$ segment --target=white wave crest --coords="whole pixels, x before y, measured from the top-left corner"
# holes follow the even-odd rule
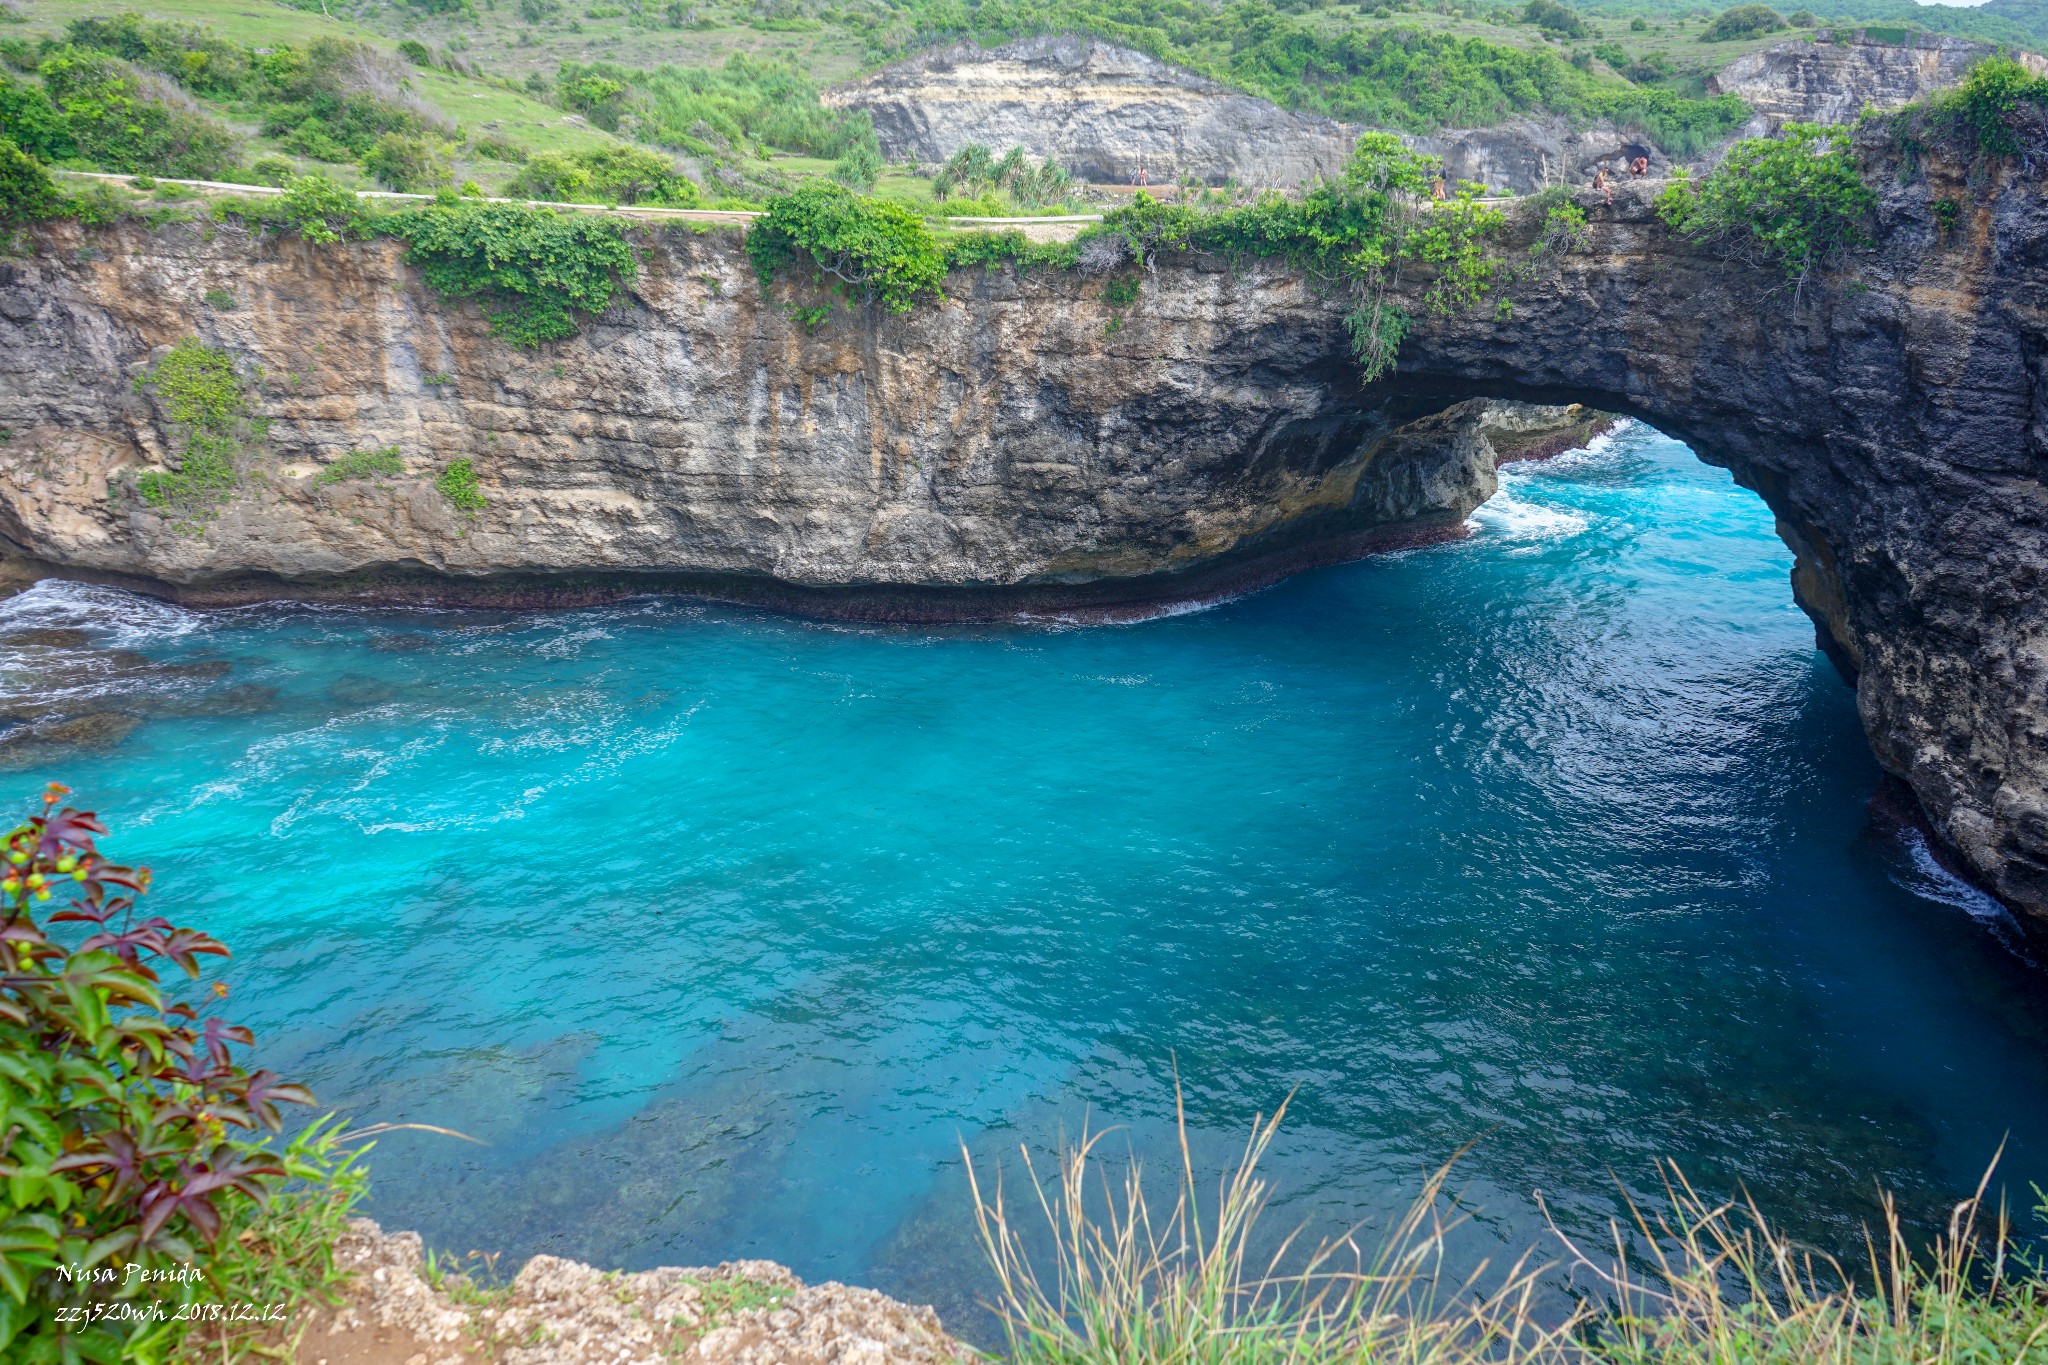
[[[103,632],[107,646],[128,648],[173,639],[207,629],[210,620],[205,614],[116,588],[52,578],[43,580],[0,603],[0,633],[30,629],[65,628]]]
[[[1504,473],[1498,493],[1473,512],[1469,520],[1482,537],[1517,542],[1542,543],[1568,538],[1587,529],[1589,522],[1580,515],[1521,498],[1515,492],[1516,477]]]

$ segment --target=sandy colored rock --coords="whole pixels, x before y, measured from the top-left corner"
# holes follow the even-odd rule
[[[433,1287],[424,1274],[423,1246],[415,1233],[385,1233],[369,1220],[355,1220],[338,1249],[338,1262],[355,1276],[343,1307],[313,1314],[298,1348],[297,1365],[673,1365],[680,1360],[712,1365],[943,1365],[972,1354],[947,1334],[931,1309],[906,1306],[873,1291],[829,1283],[809,1287],[772,1261],[739,1261],[704,1268],[615,1273],[550,1256],[533,1257],[504,1290],[472,1289],[465,1282]]]
[[[1735,94],[1756,114],[1745,135],[1772,133],[1788,121],[1850,125],[1868,107],[1881,112],[1896,109],[1960,81],[1971,66],[2000,50],[1992,45],[1934,33],[1910,33],[1902,43],[1872,39],[1856,28],[1842,27],[1796,37],[1735,59],[1707,81],[1708,94]],[[2036,75],[2048,75],[2048,62],[2031,53],[2010,53]]]

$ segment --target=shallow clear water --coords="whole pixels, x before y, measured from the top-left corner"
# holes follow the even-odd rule
[[[1654,1185],[1660,1155],[1716,1187],[1742,1180],[1798,1231],[1841,1248],[1885,1184],[1921,1219],[1967,1191],[2003,1136],[2012,1188],[2048,1178],[2048,1006],[1993,908],[1867,809],[1879,782],[1845,690],[1788,598],[1788,559],[1760,502],[1665,438],[1635,427],[1585,453],[1511,470],[1468,541],[1317,572],[1215,610],[1116,628],[853,629],[661,600],[550,615],[404,614],[273,608],[198,615],[105,590],[48,583],[0,607],[0,629],[75,623],[159,661],[231,660],[225,680],[159,686],[240,691],[224,715],[158,715],[112,751],[15,774],[18,792],[61,776],[115,825],[112,851],[158,867],[158,907],[230,941],[233,1015],[259,1029],[266,1059],[362,1120],[438,1123],[488,1145],[400,1133],[375,1150],[375,1214],[454,1250],[551,1251],[627,1268],[758,1255],[931,1302],[958,1317],[979,1290],[959,1147],[991,1158],[1093,1119],[1165,1158],[1178,1060],[1199,1162],[1220,1162],[1259,1112],[1300,1087],[1271,1164],[1282,1219],[1331,1231],[1403,1205],[1425,1170],[1469,1142],[1460,1180],[1480,1218],[1468,1251],[1537,1240],[1536,1190],[1579,1231]]]

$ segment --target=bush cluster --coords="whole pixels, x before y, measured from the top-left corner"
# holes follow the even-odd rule
[[[542,200],[623,204],[648,204],[680,208],[694,207],[700,200],[696,186],[665,156],[643,148],[615,145],[579,152],[549,152],[533,155],[506,190],[508,195]]]
[[[51,216],[60,211],[64,201],[44,166],[4,136],[0,136],[0,227]]]
[[[398,446],[392,445],[384,448],[366,451],[352,449],[325,465],[312,479],[313,486],[317,489],[343,482],[372,478],[382,475],[403,475],[405,466]]]
[[[1934,117],[1971,141],[1979,151],[1992,156],[2015,156],[2022,150],[2013,124],[2021,114],[2031,110],[2037,119],[2048,106],[2048,78],[2036,77],[2011,58],[1996,55],[1975,65],[1957,87],[1932,99],[1930,110]]]
[[[618,220],[512,205],[448,199],[421,210],[379,218],[375,230],[405,239],[408,244],[406,259],[439,294],[478,301],[497,336],[518,348],[575,335],[578,315],[599,314],[611,304],[621,286],[636,275],[637,263]]]
[[[1700,34],[1700,42],[1729,41],[1759,36],[1783,30],[1789,27],[1788,21],[1775,10],[1766,5],[1753,3],[1735,6],[1719,14]]]
[[[125,14],[74,20],[61,39],[45,39],[38,56],[43,89],[0,77],[0,118],[23,148],[46,162],[76,158],[105,170],[221,180],[236,175],[240,155],[234,134],[195,107],[194,96],[222,103],[297,154],[329,162],[360,161],[386,181],[410,188],[434,184],[435,140],[452,128],[443,114],[411,93],[404,67],[388,54],[364,44],[331,36],[261,51],[226,40],[201,27]]]
[[[40,64],[44,97],[59,118],[74,155],[107,169],[211,180],[231,172],[238,162],[237,141],[228,129],[191,106],[166,78],[141,71],[115,57],[64,44],[51,51]]]
[[[821,104],[818,84],[793,65],[736,53],[718,68],[684,68],[668,65],[651,70],[637,70],[608,63],[562,65],[554,85],[558,100],[602,127],[616,131],[628,115],[635,119],[640,137],[694,154],[757,153],[773,148],[836,161],[859,147],[879,154],[870,117],[865,111],[831,110]]]
[[[947,268],[1003,264],[1110,271],[1127,261],[1146,268],[1164,251],[1201,251],[1229,258],[1283,258],[1351,300],[1347,322],[1368,381],[1392,366],[1410,320],[1390,299],[1406,264],[1428,272],[1422,302],[1433,312],[1469,306],[1494,286],[1502,266],[1486,244],[1506,221],[1501,209],[1478,202],[1482,186],[1464,185],[1447,201],[1431,204],[1428,196],[1441,168],[1439,159],[1414,153],[1390,133],[1362,134],[1342,178],[1320,184],[1299,201],[1271,192],[1250,205],[1208,213],[1141,194],[1070,244],[1033,246],[1019,234],[959,234],[939,245],[928,228],[905,208],[851,193],[842,186],[812,183],[774,200],[747,236],[747,250],[764,285],[790,272],[902,313],[940,290]]]
[[[109,862],[96,847],[106,827],[90,812],[57,806],[66,789],[52,784],[39,813],[0,839],[0,1168],[8,1176],[0,1209],[0,1358],[25,1362],[148,1361],[234,1355],[236,1331],[201,1353],[185,1349],[194,1322],[172,1310],[212,1302],[296,1305],[336,1279],[331,1250],[364,1183],[328,1121],[283,1144],[261,1133],[281,1130],[280,1104],[311,1104],[311,1094],[268,1070],[247,1070],[232,1053],[254,1041],[250,1031],[170,999],[159,971],[166,966],[196,980],[201,957],[228,951],[206,934],[139,910],[151,873]],[[71,895],[49,914],[39,913],[60,890]]]
[[[1073,187],[1070,174],[1050,158],[1034,164],[1020,147],[1014,147],[999,160],[982,144],[967,144],[951,157],[932,179],[933,196],[942,203],[961,191],[971,198],[982,199],[998,191],[1005,191],[1018,209],[1034,210],[1063,200]]]
[[[1860,175],[1848,131],[1842,127],[1788,123],[1774,137],[1739,141],[1717,169],[1701,181],[1677,178],[1658,199],[1657,208],[1666,223],[1687,236],[1722,243],[1732,254],[1779,264],[1790,278],[1804,283],[1812,271],[1846,248],[1869,244],[1865,227],[1877,203]]]
[[[459,510],[472,514],[483,510],[487,505],[473,464],[467,457],[453,461],[442,469],[436,479],[436,488]]]
[[[899,313],[911,310],[922,297],[940,292],[946,270],[944,258],[928,228],[916,215],[898,205],[860,196],[835,183],[809,182],[788,195],[774,199],[747,235],[746,249],[764,286],[781,274],[808,276],[816,282],[834,281],[843,292]]]
[[[177,470],[144,472],[137,477],[136,489],[146,506],[172,515],[179,530],[196,534],[229,502],[242,481],[241,460],[249,446],[261,436],[263,424],[250,416],[248,401],[229,355],[189,337],[178,342],[136,385],[138,391],[155,392],[170,422],[184,432],[184,446]]]

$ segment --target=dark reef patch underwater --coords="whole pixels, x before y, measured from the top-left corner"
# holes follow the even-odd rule
[[[554,614],[405,613],[276,606],[197,614],[106,589],[50,581],[0,605],[9,705],[0,752],[21,797],[60,777],[121,832],[116,852],[157,867],[160,910],[203,923],[238,951],[226,975],[271,1064],[363,1120],[444,1124],[488,1145],[400,1132],[376,1149],[371,1214],[453,1251],[549,1252],[631,1268],[756,1256],[930,1303],[968,1332],[983,1283],[959,1156],[1050,1145],[1088,1117],[1170,1169],[1176,1061],[1201,1165],[1233,1157],[1254,1114],[1301,1087],[1266,1169],[1280,1191],[1272,1222],[1330,1232],[1404,1208],[1427,1170],[1460,1148],[1472,1257],[1538,1240],[1537,1189],[1567,1229],[1593,1233],[1671,1157],[1707,1186],[1746,1184],[1786,1230],[1851,1256],[1883,1185],[1923,1227],[1968,1193],[1999,1142],[2015,1209],[2048,1177],[2048,990],[1997,906],[1943,872],[1909,828],[1870,806],[1882,789],[1847,691],[1815,648],[1763,505],[1669,439],[1634,425],[1552,462],[1511,467],[1469,540],[1317,571],[1216,609],[1113,628],[831,626],[660,599]]]

